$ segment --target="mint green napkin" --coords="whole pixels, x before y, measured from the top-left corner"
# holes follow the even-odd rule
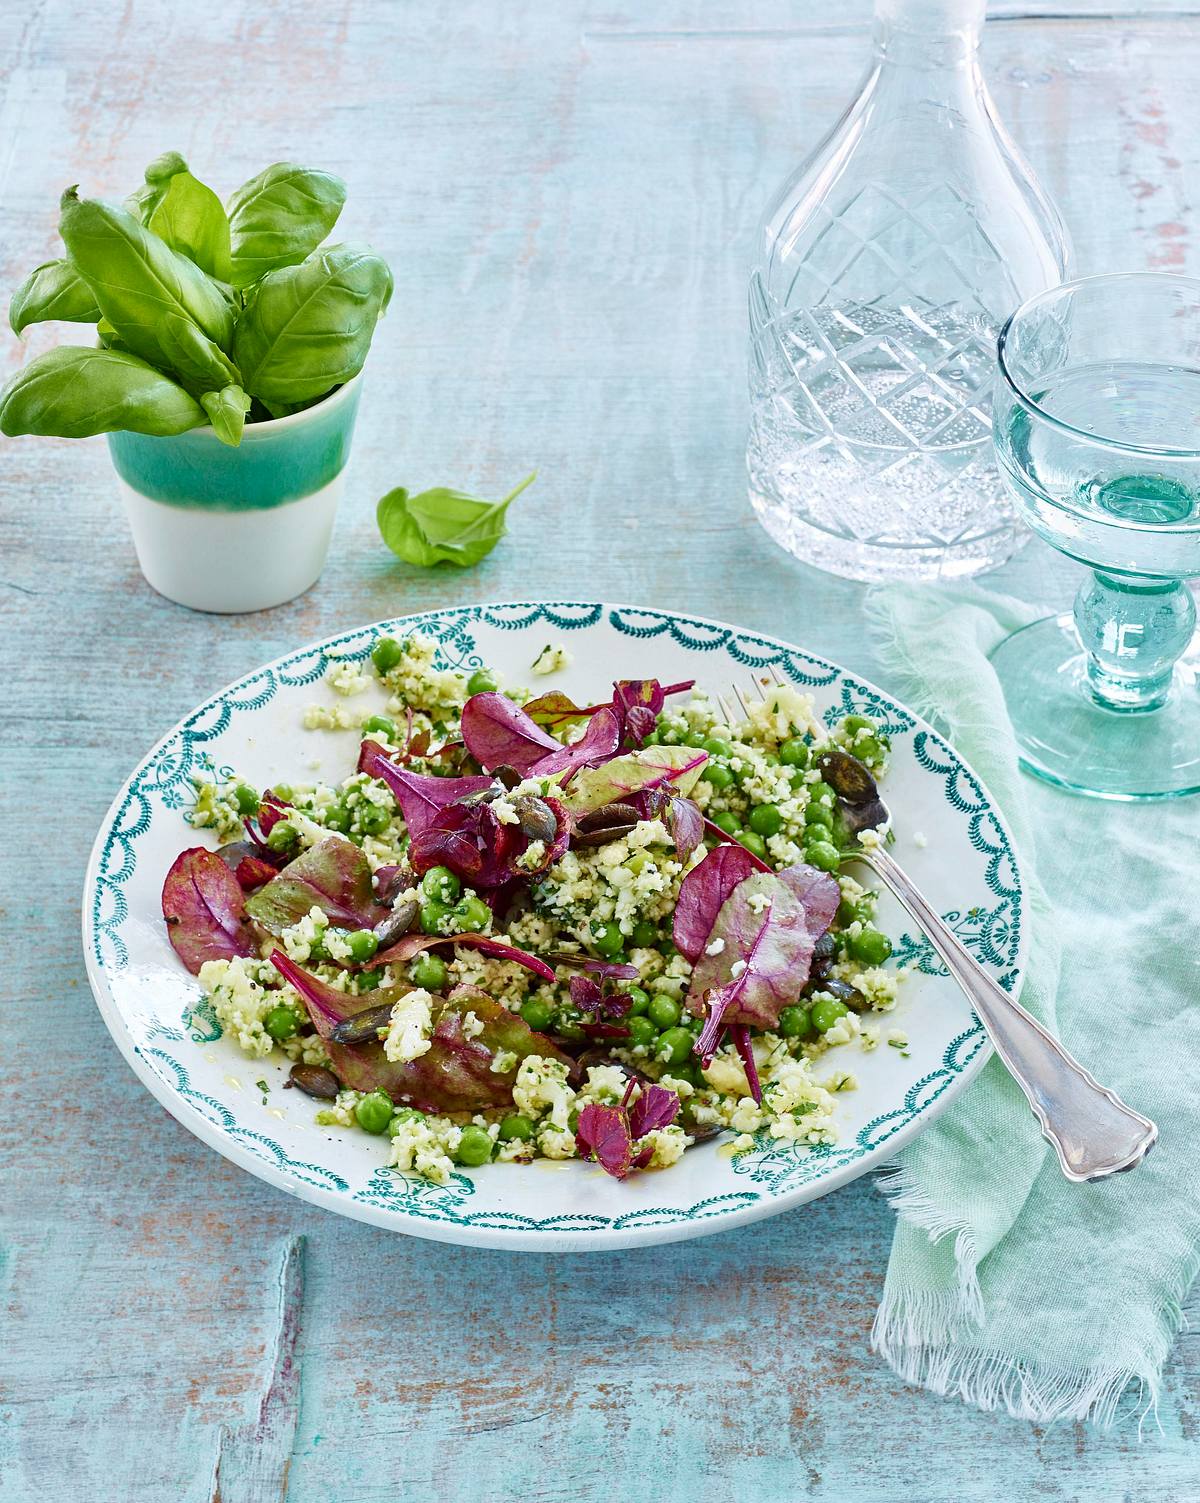
[[[1005,635],[1038,615],[1020,603],[974,590],[889,586],[873,590],[867,606],[898,691],[942,728],[984,779],[1010,822],[1028,884],[1033,947],[1021,1000],[1104,1082],[1159,1124],[1161,1141],[1139,1169],[1096,1184],[1076,1186],[1064,1180],[1017,1087],[994,1057],[960,1100],[904,1152],[884,1186],[899,1219],[872,1343],[902,1378],[978,1406],[1038,1421],[1084,1417],[1104,1427],[1126,1413],[1144,1413],[1158,1403],[1162,1368],[1181,1321],[1181,1304],[1200,1264],[1200,797],[1152,805],[1116,804],[1066,795],[1017,771],[1011,727],[987,654]]]

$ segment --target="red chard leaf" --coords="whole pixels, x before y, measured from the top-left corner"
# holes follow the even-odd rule
[[[217,853],[204,848],[192,848],[181,853],[169,870],[162,889],[162,910],[171,944],[189,971],[196,975],[206,961],[252,955],[254,951],[253,935],[244,921],[244,893],[233,872]]]
[[[506,696],[498,692],[483,692],[469,698],[463,708],[461,719],[463,739],[471,756],[485,769],[506,765],[512,767],[523,777],[527,777],[542,758],[563,750],[563,746],[539,726],[529,715]]]
[[[713,925],[708,942],[697,955],[689,987],[689,1004],[698,1015],[708,1014],[695,1050],[704,1060],[711,1057],[721,1027],[728,1023],[744,1023],[759,1027],[774,1027],[782,1008],[795,1000],[808,979],[815,940],[808,927],[805,907],[789,886],[774,874],[755,872],[737,884],[725,899]],[[715,940],[724,941],[717,954],[709,954]]]
[[[704,818],[697,805],[688,798],[674,797],[670,801],[669,823],[678,860],[685,863],[702,842],[704,829]]]
[[[750,1029],[744,1024],[734,1024],[730,1029],[730,1034],[737,1052],[743,1064],[751,1096],[756,1103],[762,1105],[762,1092],[753,1051]]]
[[[492,778],[484,776],[443,778],[413,773],[397,766],[378,743],[367,739],[361,744],[358,770],[385,782],[397,800],[410,835],[414,837],[436,821],[446,808],[463,798],[488,791],[492,786]]]
[[[592,717],[582,738],[547,755],[535,764],[532,771],[535,776],[546,776],[571,773],[580,768],[600,765],[615,756],[620,742],[620,730],[616,715],[608,707],[601,707]]]
[[[411,934],[406,935],[389,948],[376,954],[369,963],[374,969],[394,962],[402,963],[429,949],[447,945],[461,945],[469,949],[475,949],[492,958],[515,962],[547,981],[555,981],[555,973],[547,963],[538,957],[486,935],[475,933],[462,933],[450,936]]]
[[[674,1122],[680,1110],[680,1100],[675,1092],[654,1083],[643,1087],[641,1094],[628,1111],[628,1117],[631,1136],[636,1140],[641,1138],[651,1131],[665,1128]]]
[[[688,960],[695,963],[708,943],[720,909],[735,888],[757,869],[756,858],[739,843],[715,847],[699,864],[686,874],[681,883],[673,921],[673,937],[675,945]]]
[[[618,1107],[587,1103],[580,1112],[576,1129],[576,1146],[581,1159],[597,1162],[611,1176],[621,1180],[627,1177],[632,1166],[633,1150],[628,1120],[625,1111]]]
[[[294,859],[246,902],[246,912],[262,929],[276,936],[305,916],[314,906],[320,908],[334,925],[349,928],[371,928],[387,915],[387,910],[376,902],[369,863],[361,850],[350,841],[332,834]]]
[[[708,758],[707,753],[693,748],[668,745],[650,747],[616,757],[598,768],[586,768],[578,773],[564,801],[573,814],[582,814],[614,802],[628,802],[631,796],[653,789],[665,788],[673,795],[684,797],[691,790]]]

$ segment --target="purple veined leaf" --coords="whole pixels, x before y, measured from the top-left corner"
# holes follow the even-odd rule
[[[738,883],[723,903],[711,930],[709,941],[696,958],[689,986],[689,1007],[699,1015],[707,1017],[694,1051],[706,1062],[711,1057],[721,1030],[730,1023],[744,1023],[759,1027],[774,1027],[783,1007],[796,1000],[809,977],[815,937],[809,931],[804,904],[776,874],[755,872]],[[716,940],[723,941],[716,955],[710,953]]]
[[[180,853],[168,872],[162,890],[162,911],[171,944],[188,970],[195,976],[206,961],[254,954],[253,934],[244,921],[244,893],[233,872],[217,853],[199,846]]]
[[[439,815],[410,838],[409,860],[415,872],[421,873],[436,865],[445,865],[480,891],[507,886],[516,878],[529,880],[561,857],[569,844],[570,822],[566,809],[557,799],[549,797],[542,800],[555,819],[555,834],[534,866],[522,864],[533,842],[518,823],[502,823],[490,801],[470,800],[446,806]]]
[[[377,952],[369,963],[374,969],[392,963],[403,963],[430,949],[447,945],[458,945],[477,950],[491,958],[515,962],[537,975],[543,980],[553,982],[556,976],[551,966],[538,957],[486,935],[475,933],[464,933],[450,936],[414,934],[405,935],[387,950]]]
[[[814,941],[827,931],[832,923],[841,899],[841,890],[837,879],[832,875],[804,863],[799,864],[780,870],[776,875],[804,905],[807,926]]]
[[[620,728],[616,715],[607,707],[601,707],[591,718],[583,737],[568,745],[559,747],[534,764],[532,772],[536,776],[548,776],[574,773],[578,768],[598,766],[615,757],[620,743]]]
[[[582,719],[589,717],[604,706],[599,705],[583,707],[578,706],[562,691],[554,690],[527,702],[523,707],[524,713],[541,728],[564,728]]]
[[[573,815],[583,814],[613,802],[628,802],[631,796],[656,788],[667,788],[672,795],[683,797],[690,792],[708,758],[707,753],[693,748],[667,745],[650,747],[616,757],[597,768],[585,768],[577,774],[569,791],[564,794],[564,801]]]
[[[677,858],[685,864],[702,841],[704,830],[704,818],[697,805],[690,798],[672,797],[670,801],[669,822]]]
[[[325,1044],[339,1079],[346,1086],[362,1091],[383,1090],[394,1100],[432,1111],[471,1111],[510,1104],[517,1065],[503,1072],[491,1069],[499,1053],[512,1053],[519,1061],[532,1054],[554,1058],[570,1067],[573,1062],[548,1038],[529,1029],[522,1019],[478,989],[463,986],[446,998],[435,999],[430,1050],[413,1061],[389,1062],[381,1043],[338,1044],[329,1037],[336,1024],[360,1010],[364,999],[343,994],[305,971],[277,950],[270,957],[275,968],[305,998],[312,1021]],[[412,988],[401,986],[371,993],[374,1006],[397,1000]],[[468,1037],[463,1026],[467,1013],[472,1011],[483,1029]]]
[[[514,702],[500,692],[484,692],[469,697],[463,709],[461,719],[463,740],[470,755],[485,769],[508,765],[525,778],[543,757],[563,750],[563,746],[539,726]]]
[[[736,837],[723,830],[705,816],[703,820],[704,833],[713,838],[721,845],[735,846],[744,849]],[[772,870],[770,864],[749,852],[752,858],[755,868],[760,871],[767,872]]]
[[[758,868],[756,858],[739,843],[721,845],[710,851],[701,862],[685,875],[680,886],[673,922],[673,940],[680,953],[695,964],[708,943],[721,908],[735,888]]]
[[[628,1118],[631,1137],[636,1141],[651,1131],[665,1128],[674,1122],[680,1110],[680,1101],[676,1092],[656,1084],[644,1086],[638,1098],[628,1110]]]
[[[597,1012],[601,1001],[602,992],[600,983],[585,975],[575,975],[569,979],[569,990],[572,1002],[581,1013],[590,1014]]]
[[[463,798],[490,790],[493,785],[492,778],[484,776],[441,778],[413,773],[397,766],[378,743],[368,739],[361,743],[358,770],[385,782],[397,800],[410,835],[415,837],[436,821],[446,808]]]
[[[304,917],[314,906],[321,909],[333,925],[352,929],[371,928],[387,916],[387,909],[376,902],[369,863],[360,848],[340,835],[330,835],[297,857],[247,900],[246,912],[264,931],[277,936]]]
[[[590,1040],[611,1039],[621,1039],[630,1037],[630,1030],[626,1024],[599,1020],[591,1020],[585,1019],[580,1021],[579,1026]]]
[[[761,1105],[762,1101],[762,1092],[749,1029],[745,1024],[735,1024],[730,1027],[730,1035],[744,1068],[750,1093],[755,1103]]]
[[[598,1163],[610,1176],[622,1180],[627,1177],[632,1166],[632,1144],[627,1116],[623,1108],[587,1103],[580,1112],[576,1129],[576,1145],[580,1158]]]
[[[545,958],[554,963],[604,977],[637,981],[640,975],[637,967],[631,964],[607,961],[581,953],[558,951],[548,953]]]

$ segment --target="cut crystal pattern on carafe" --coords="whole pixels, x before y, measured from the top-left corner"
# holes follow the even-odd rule
[[[768,532],[799,559],[858,578],[963,576],[1000,563],[1022,535],[992,458],[989,411],[996,331],[1007,314],[1031,293],[1060,280],[1067,257],[1062,227],[993,116],[976,57],[984,0],[878,0],[873,61],[859,96],[829,138],[784,190],[764,222],[764,256],[750,282],[750,385],[752,408],[748,461],[751,502]]]

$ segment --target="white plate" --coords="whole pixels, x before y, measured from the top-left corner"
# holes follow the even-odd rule
[[[315,1126],[313,1102],[283,1087],[286,1067],[246,1056],[221,1037],[193,979],[168,945],[159,902],[164,875],[178,852],[200,839],[182,819],[196,774],[240,774],[259,787],[290,779],[341,779],[355,766],[357,735],[303,731],[302,710],[333,698],[321,681],[333,647],[340,658],[365,657],[378,633],[420,630],[438,639],[443,666],[499,668],[511,683],[528,682],[531,662],[549,641],[565,641],[574,659],[570,667],[544,682],[586,703],[604,695],[613,677],[691,678],[718,691],[772,665],[812,694],[827,723],[853,712],[874,716],[892,736],[893,758],[885,789],[897,835],[896,854],[973,952],[1008,990],[1019,989],[1026,949],[1021,879],[1006,828],[981,781],[928,725],[871,684],[795,647],[722,624],[656,610],[581,602],[473,606],[412,616],[346,633],[291,654],[224,689],[167,733],[121,790],[98,832],[85,881],[83,938],[89,978],[103,1018],[123,1054],[148,1089],[185,1127],[232,1162],[307,1201],[394,1230],[463,1244],[551,1251],[611,1248],[676,1240],[732,1228],[816,1198],[880,1165],[921,1130],[965,1087],[990,1052],[977,1020],[925,940],[886,896],[880,906],[880,925],[898,939],[895,959],[917,963],[884,1027],[907,1031],[908,1057],[885,1045],[868,1054],[852,1043],[822,1058],[854,1070],[860,1089],[838,1097],[839,1143],[812,1149],[762,1140],[733,1159],[712,1143],[695,1146],[671,1169],[615,1181],[593,1165],[547,1161],[458,1172],[446,1187],[384,1167],[387,1140]],[[270,1084],[265,1106],[256,1080]]]

